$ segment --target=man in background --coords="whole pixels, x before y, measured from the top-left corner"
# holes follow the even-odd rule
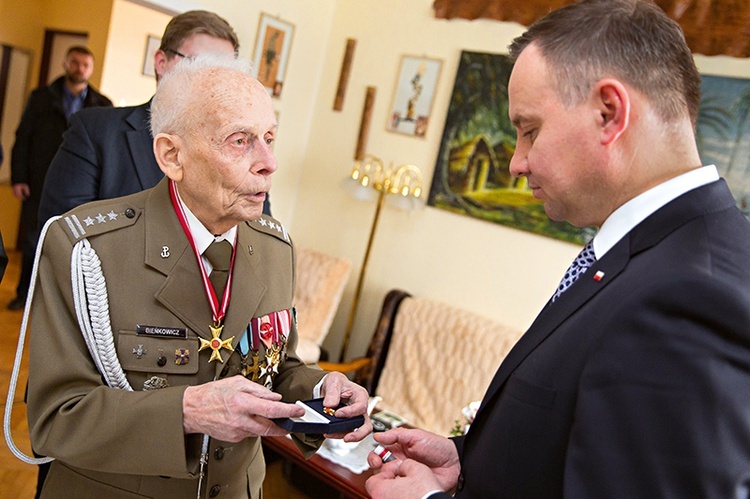
[[[164,176],[156,162],[153,151],[153,139],[148,124],[151,101],[132,107],[88,110],[75,116],[48,173],[39,214],[42,224],[51,216],[59,215],[81,204],[98,199],[107,199],[127,195],[155,186]],[[157,85],[164,74],[182,59],[210,52],[236,55],[239,49],[239,41],[233,29],[226,20],[209,11],[188,11],[173,18],[168,24],[163,34],[160,47],[154,54],[154,67]],[[263,212],[270,215],[270,205],[266,199]]]
[[[585,0],[552,12],[514,40],[509,51],[514,66],[509,83],[509,115],[517,131],[517,145],[509,167],[514,177],[524,177],[552,220],[566,220],[578,227],[597,226],[597,234],[576,259],[550,301],[501,364],[486,393],[468,434],[453,441],[424,431],[397,429],[374,437],[389,448],[398,460],[384,464],[372,453],[367,460],[382,471],[366,482],[373,498],[448,497],[448,490],[466,498],[737,498],[750,496],[750,351],[750,226],[714,165],[701,166],[695,135],[700,97],[700,77],[680,27],[651,0]]]
[[[50,163],[62,141],[63,134],[68,127],[69,119],[72,115],[83,108],[100,107],[112,107],[112,102],[93,88],[88,82],[94,70],[94,58],[90,50],[82,46],[73,46],[67,51],[63,65],[64,74],[48,86],[38,88],[31,93],[17,129],[15,142],[11,154],[11,180],[14,196],[23,202],[19,228],[19,238],[22,242],[22,267],[15,298],[6,307],[11,310],[19,310],[24,306],[29,287],[37,238],[38,214],[43,187]]]

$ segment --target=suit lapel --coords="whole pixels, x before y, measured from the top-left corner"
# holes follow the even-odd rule
[[[690,191],[667,204],[648,217],[620,240],[602,259],[598,261],[554,304],[548,302],[528,330],[517,343],[502,362],[485,395],[477,415],[478,420],[483,411],[498,394],[510,375],[530,353],[566,320],[583,306],[595,295],[603,289],[623,271],[632,257],[652,247],[673,231],[693,219],[711,212],[732,208],[735,203],[723,179]],[[601,280],[593,279],[597,272],[603,272]]]
[[[555,303],[548,302],[527,331],[519,340],[500,365],[486,393],[477,416],[488,403],[500,390],[510,375],[527,356],[566,320],[584,305],[595,295],[607,286],[625,267],[630,257],[629,238],[626,236],[611,249],[603,258],[592,265]],[[598,274],[602,276],[600,280],[593,278]]]
[[[187,239],[171,204],[168,189],[168,180],[164,179],[153,190],[146,203],[146,219],[145,264],[166,275],[165,281],[155,294],[155,298],[171,312],[201,336],[207,339],[211,337],[209,327],[212,319],[210,307],[202,287],[202,281],[197,259]]]
[[[150,188],[155,185],[164,177],[156,161],[153,152],[153,139],[150,132],[148,115],[151,102],[135,107],[125,120],[132,129],[126,132],[127,141],[141,189],[145,189]]]
[[[67,118],[65,115],[63,104],[63,95],[64,77],[62,76],[49,85],[49,92],[51,96],[51,100],[54,110],[59,113],[63,119],[67,124]]]
[[[146,264],[165,275],[164,283],[155,294],[157,300],[200,336],[206,339],[211,339],[209,327],[212,321],[211,309],[204,291],[197,259],[181,227],[170,201],[168,189],[168,179],[163,179],[153,190],[146,204]],[[249,246],[261,247],[253,240],[259,235],[241,223],[238,227],[237,252],[233,273],[230,300],[222,334],[223,340],[233,336],[232,347],[236,348],[256,312],[267,287],[260,281],[258,269],[260,255],[250,255]],[[223,363],[216,362],[217,376],[229,358],[232,352],[221,350]]]

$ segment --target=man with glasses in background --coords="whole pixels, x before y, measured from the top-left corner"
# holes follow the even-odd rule
[[[108,109],[103,112],[83,112],[75,116],[49,169],[39,211],[40,228],[48,218],[64,213],[86,202],[117,197],[135,193],[155,186],[164,176],[157,164],[152,149],[153,139],[148,125],[151,101],[137,106]],[[239,42],[235,32],[226,20],[211,12],[195,10],[183,13],[173,18],[165,28],[160,47],[153,56],[157,85],[162,76],[184,58],[206,53],[238,54]],[[270,214],[270,205],[267,197],[263,210],[265,214]]]

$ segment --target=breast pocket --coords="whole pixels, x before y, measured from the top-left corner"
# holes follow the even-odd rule
[[[508,381],[506,392],[509,396],[526,403],[545,409],[552,409],[556,396],[556,391],[550,388],[534,384],[517,376],[511,376]]]
[[[151,373],[159,375],[195,375],[199,369],[198,355],[199,343],[198,338],[166,338],[138,335],[133,331],[120,331],[118,337],[117,351],[119,360],[125,372]]]

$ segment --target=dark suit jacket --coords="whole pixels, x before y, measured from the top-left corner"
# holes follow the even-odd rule
[[[113,198],[131,194],[153,187],[164,177],[154,157],[151,132],[149,126],[150,102],[134,107],[84,110],[71,117],[70,129],[66,132],[61,146],[50,166],[39,212],[39,218],[42,223],[52,216],[61,214],[84,203],[96,200]],[[270,215],[270,204],[267,196],[263,212]]]
[[[24,203],[22,214],[24,226],[34,230],[36,226],[36,217],[48,168],[63,139],[63,135],[68,126],[68,120],[65,115],[62,102],[63,97],[64,77],[60,77],[48,86],[38,88],[30,94],[16,132],[15,142],[11,154],[11,183],[27,183],[30,188],[30,196]],[[83,108],[91,108],[99,106],[112,107],[112,102],[89,85]]]
[[[462,460],[457,497],[546,498],[746,497],[750,486],[750,264],[750,224],[740,213],[723,179],[686,193],[651,215],[622,239],[553,304],[547,305],[497,370],[468,436],[455,440]]]

